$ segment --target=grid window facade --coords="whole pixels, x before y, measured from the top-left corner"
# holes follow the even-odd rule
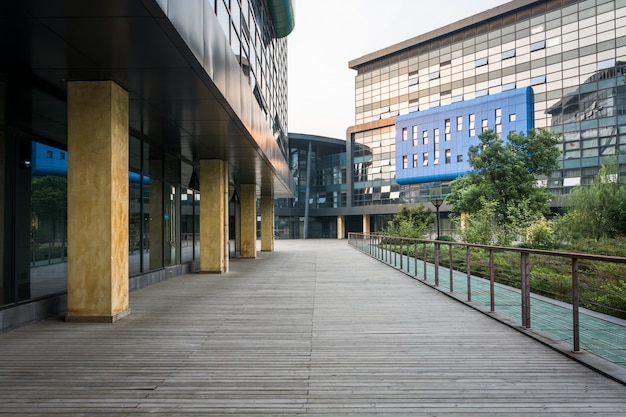
[[[353,149],[352,168],[352,206],[399,204],[401,186],[395,182],[396,168],[400,170],[404,168],[395,162],[395,141],[396,131],[394,125],[357,132],[351,135],[351,145]]]
[[[213,0],[206,3],[206,8],[215,14],[223,32],[235,56],[239,61],[243,74],[258,104],[265,113],[274,133],[275,139],[284,155],[288,157],[287,102],[287,38],[274,38],[273,26],[267,2],[251,0]]]
[[[569,183],[574,183],[582,177],[582,170],[599,166],[602,158],[614,151],[626,152],[626,90],[623,77],[626,71],[626,2],[620,0],[606,1],[573,1],[549,0],[541,3],[519,4],[515,10],[443,36],[438,35],[437,40],[427,41],[371,61],[358,64],[355,82],[355,104],[356,124],[372,121],[374,110],[387,103],[394,103],[400,115],[408,114],[411,101],[412,107],[427,111],[435,103],[444,106],[448,104],[530,86],[533,91],[533,125],[537,128],[546,128],[563,135],[563,147],[560,168],[548,182],[554,193],[568,192]],[[469,136],[476,136],[475,121],[470,120]],[[502,114],[502,118],[515,123],[516,114]],[[421,82],[410,85],[408,80],[418,78]],[[463,130],[462,121],[457,120],[457,130]],[[450,99],[450,103],[444,102],[442,92]],[[497,132],[499,128],[496,122],[492,127]]]

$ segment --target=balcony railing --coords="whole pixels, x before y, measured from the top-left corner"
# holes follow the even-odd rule
[[[527,329],[533,328],[572,345],[572,352],[588,351],[626,368],[626,280],[626,258],[579,253],[492,246],[440,241],[404,238],[374,234],[349,233],[349,243],[369,255],[471,305],[479,304],[487,307],[489,312],[498,312]]]

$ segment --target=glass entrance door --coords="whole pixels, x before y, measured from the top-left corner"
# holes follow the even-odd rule
[[[170,184],[166,184],[166,200],[164,206],[164,238],[165,266],[172,266],[180,263],[180,247],[179,214],[180,200],[178,191],[178,187]]]

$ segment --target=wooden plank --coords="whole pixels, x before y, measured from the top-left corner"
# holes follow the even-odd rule
[[[335,416],[339,414],[450,415],[564,416],[581,415],[623,416],[626,412],[626,388],[531,339],[348,247],[344,241],[277,241],[275,253],[260,252],[257,260],[231,261],[231,273],[223,275],[189,274],[130,294],[132,315],[115,324],[65,323],[60,320],[45,321],[0,336],[0,413],[10,415],[178,415],[221,415],[226,414]]]

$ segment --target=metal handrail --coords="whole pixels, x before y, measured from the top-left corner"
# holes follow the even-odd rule
[[[472,301],[471,276],[471,248],[483,249],[489,252],[489,281],[490,311],[495,312],[495,270],[494,253],[501,251],[520,253],[521,301],[521,326],[527,329],[531,328],[531,267],[530,254],[571,259],[572,263],[571,275],[572,281],[572,306],[573,352],[580,352],[580,300],[579,261],[584,260],[626,264],[626,258],[622,257],[573,252],[565,252],[536,249],[507,247],[434,240],[407,238],[377,234],[367,234],[350,232],[347,237],[350,244],[394,267],[410,274],[411,259],[408,254],[404,262],[404,250],[413,247],[413,276],[418,277],[418,246],[423,245],[423,260],[424,264],[423,277],[427,281],[427,245],[433,245],[434,286],[439,287],[440,283],[439,271],[441,246],[448,245],[450,278],[449,285],[449,292],[454,292],[453,277],[454,272],[453,263],[453,247],[465,248],[466,252],[467,282],[467,302]],[[382,242],[389,242],[396,247],[400,247],[400,264],[398,268],[396,250],[385,250]]]

